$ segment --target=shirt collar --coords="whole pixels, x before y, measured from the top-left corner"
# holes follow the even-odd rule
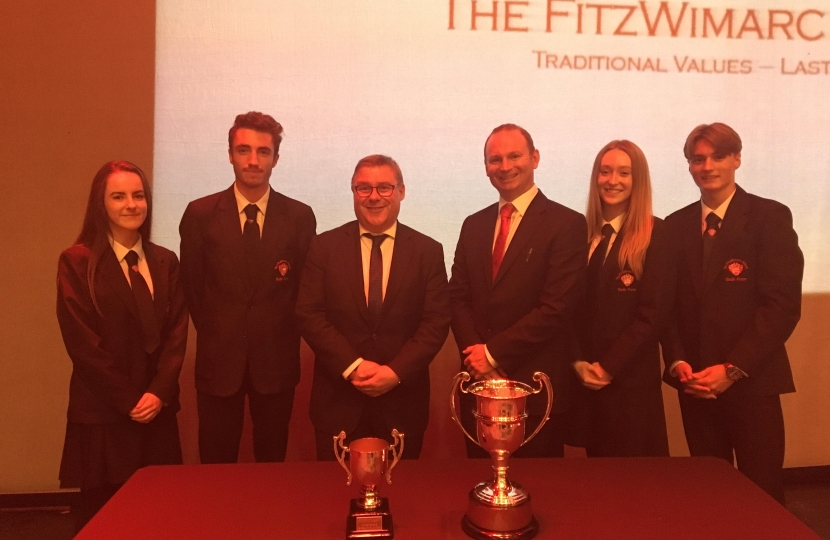
[[[389,228],[380,234],[385,234],[393,239],[394,239],[396,235],[397,227],[398,222],[396,220]],[[377,235],[374,233],[372,233],[366,229],[359,223],[359,232],[362,238],[363,234]]]
[[[519,215],[523,217],[526,212],[528,207],[539,191],[538,187],[534,184],[529,190],[515,199],[511,202]],[[498,207],[499,211],[508,202],[501,197],[499,197]]]
[[[123,261],[129,251],[135,251],[139,260],[144,260],[145,256],[141,236],[132,248],[128,248],[117,242],[110,235],[109,241],[119,263]]]
[[[245,208],[250,204],[255,204],[263,215],[265,216],[270,193],[270,187],[266,191],[264,195],[257,201],[252,203],[245,198],[238,189],[234,181],[233,188],[239,214],[243,213]]]
[[[729,205],[732,199],[737,191],[737,189],[716,209],[711,209],[701,200],[702,220],[705,220],[706,216],[711,212],[713,212],[723,221]]]
[[[611,225],[614,229],[616,235],[619,233],[627,217],[627,212],[625,212],[616,217],[609,222],[603,220],[603,225],[607,223]]]

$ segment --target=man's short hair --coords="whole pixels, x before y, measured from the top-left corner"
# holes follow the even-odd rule
[[[725,124],[721,123],[714,123],[710,124],[702,124],[693,129],[687,138],[684,147],[684,154],[687,160],[690,160],[699,141],[704,140],[713,147],[715,154],[724,156],[733,154],[736,155],[741,153],[742,147],[742,142],[738,134],[732,128]]]
[[[392,169],[396,178],[397,183],[400,185],[404,184],[402,173],[400,168],[396,161],[391,157],[379,154],[363,157],[357,164],[354,170],[352,178],[352,182],[360,169],[371,167],[379,167],[386,166]]]
[[[274,153],[278,155],[283,133],[283,128],[279,122],[269,115],[254,111],[251,111],[246,113],[237,115],[228,135],[229,149],[232,149],[235,135],[238,130],[242,128],[249,129],[260,132],[271,134],[274,148]]]
[[[508,123],[499,126],[492,130],[485,141],[484,150],[485,156],[486,158],[486,145],[492,135],[504,131],[516,130],[520,132],[524,138],[527,144],[530,153],[534,153],[535,147],[532,138],[528,131],[516,124]]]

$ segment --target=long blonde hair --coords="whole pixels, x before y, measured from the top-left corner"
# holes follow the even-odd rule
[[[618,149],[626,153],[631,161],[632,175],[632,189],[627,216],[619,232],[624,233],[618,259],[620,268],[625,268],[626,263],[638,279],[642,275],[647,248],[650,242],[653,225],[652,202],[649,168],[645,156],[640,148],[629,140],[616,140],[609,143],[600,150],[594,161],[591,177],[586,215],[588,227],[588,242],[600,234],[603,223],[602,202],[597,185],[602,159],[607,152],[613,149]]]

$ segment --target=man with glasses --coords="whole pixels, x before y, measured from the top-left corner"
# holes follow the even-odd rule
[[[297,305],[302,335],[316,354],[310,411],[316,434],[317,459],[333,460],[332,437],[346,431],[346,443],[364,436],[390,440],[393,428],[405,434],[404,458],[418,458],[429,416],[429,365],[446,340],[450,321],[443,251],[440,243],[396,221],[406,190],[398,163],[386,156],[372,155],[360,160],[354,170],[351,185],[356,220],[321,234],[313,240],[303,273]]]

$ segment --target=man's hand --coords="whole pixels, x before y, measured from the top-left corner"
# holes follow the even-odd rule
[[[686,392],[699,397],[709,397],[697,395],[701,390],[688,391],[690,386],[707,389],[709,394],[714,398],[728,390],[735,381],[729,378],[726,373],[726,367],[722,364],[716,364],[691,375],[690,381],[686,385],[687,389]]]
[[[675,373],[681,383],[686,384],[691,378],[693,373],[691,367],[688,363],[684,361],[680,361],[674,368]]]
[[[368,379],[376,373],[380,365],[372,361],[364,359],[348,376],[348,380],[353,381],[364,381]]]
[[[591,363],[581,360],[574,363],[573,367],[577,374],[580,378],[583,385],[593,390],[599,390],[610,384],[613,377],[604,370],[599,363]]]
[[[494,371],[494,367],[490,363],[487,358],[484,344],[476,344],[468,347],[462,351],[466,356],[464,363],[471,376],[478,380],[491,378],[488,374]]]
[[[142,423],[148,423],[156,417],[161,410],[163,405],[160,399],[152,393],[145,393],[136,405],[130,412],[130,416],[132,420]]]
[[[683,386],[684,392],[700,399],[716,399],[716,395],[712,393],[709,387],[701,384],[697,381],[690,365],[684,361],[680,361],[674,368],[674,373]]]
[[[395,372],[387,366],[375,364],[377,368],[370,377],[364,380],[352,380],[353,386],[363,393],[372,397],[378,397],[388,392],[397,386],[400,382],[400,380]],[[362,366],[367,361],[363,361],[358,367]]]

